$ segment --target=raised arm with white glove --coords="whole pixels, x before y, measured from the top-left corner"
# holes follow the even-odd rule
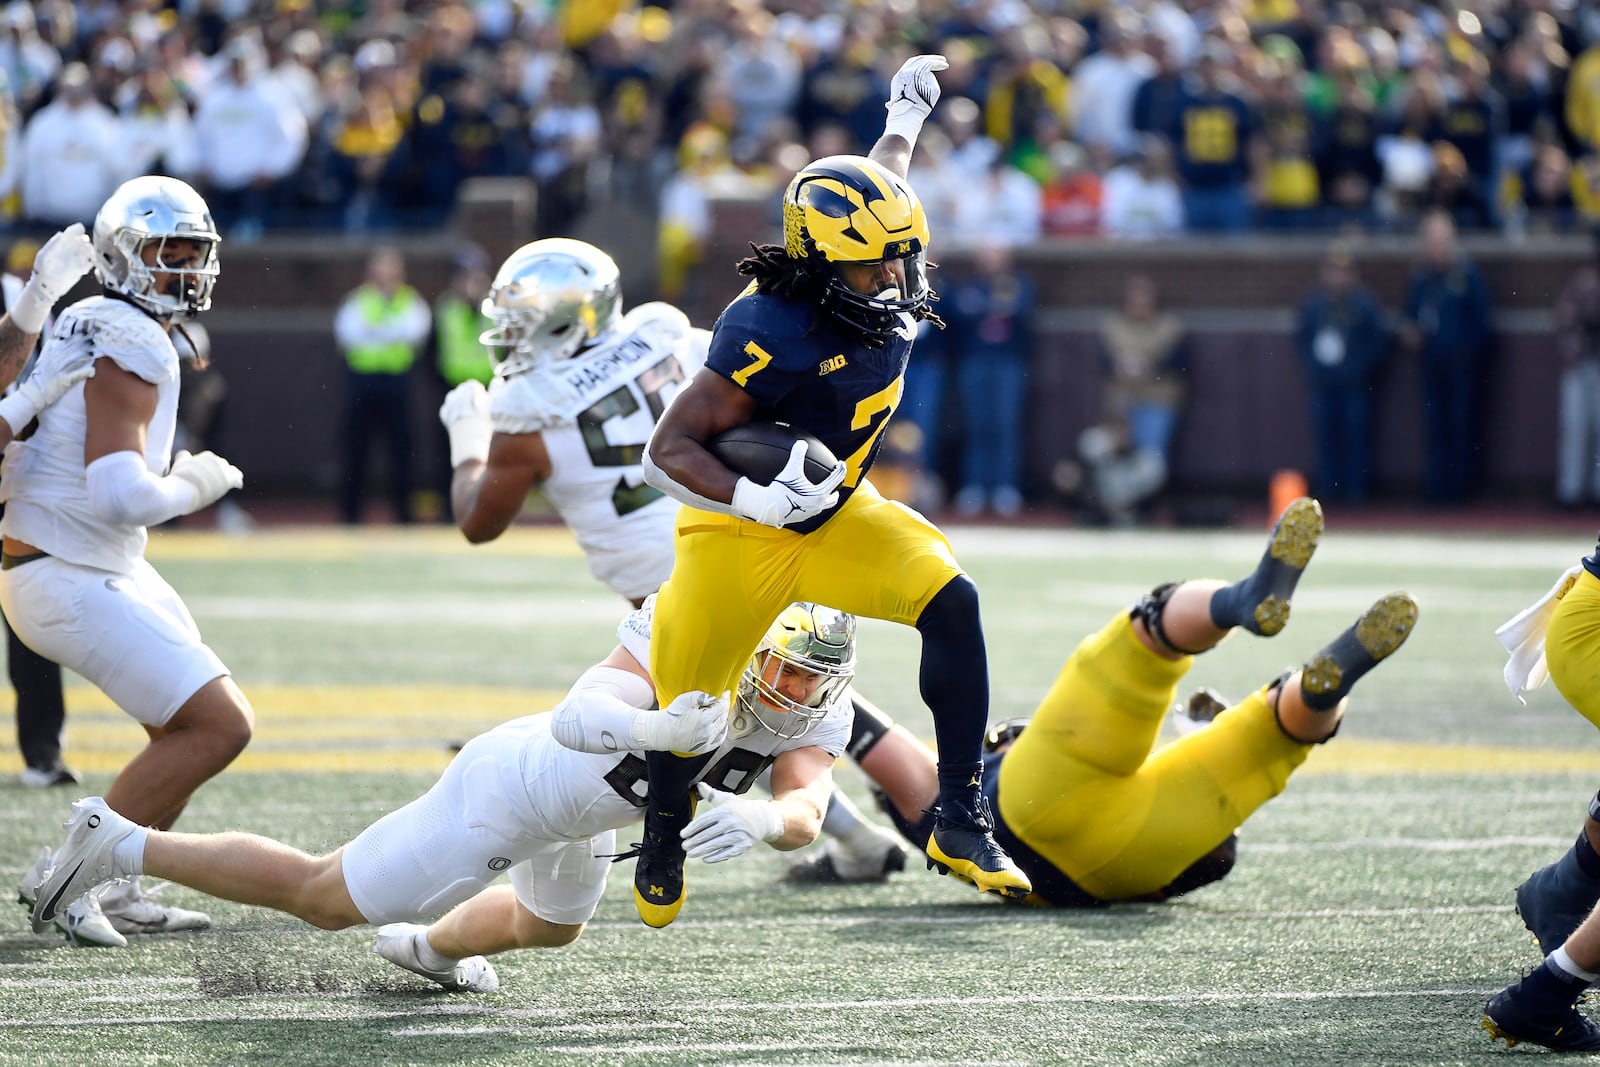
[[[818,483],[812,483],[803,470],[807,446],[804,441],[796,441],[785,466],[769,485],[760,485],[745,477],[739,477],[731,501],[732,513],[742,518],[768,526],[781,527],[808,520],[834,506],[838,499],[837,488],[845,478],[846,466],[842,461]]]
[[[786,830],[783,809],[777,801],[716,790],[700,782],[697,788],[704,802],[696,815],[680,833],[687,856],[710,863],[723,862],[743,854],[759,843],[777,841]]]
[[[69,388],[94,375],[94,362],[86,361],[73,369],[57,371],[47,370],[41,365],[9,395],[0,400],[0,416],[10,428],[13,438],[23,430],[39,413],[59,399]]]
[[[95,255],[92,244],[82,223],[74,223],[51,237],[36,255],[31,276],[8,313],[12,324],[26,334],[39,334],[51,309],[93,267]]]
[[[453,388],[446,396],[438,413],[449,437],[452,469],[470,460],[487,461],[493,432],[488,391],[480,381],[469,380]]]
[[[883,133],[899,135],[914,147],[922,126],[939,99],[941,90],[934,72],[948,68],[948,62],[943,55],[927,54],[912,57],[906,61],[892,79],[889,98],[885,105],[888,113]]]

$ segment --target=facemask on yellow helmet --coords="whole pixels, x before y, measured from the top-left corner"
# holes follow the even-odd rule
[[[881,347],[892,333],[920,315],[934,297],[928,282],[925,252],[931,236],[921,202],[904,179],[867,157],[844,155],[821,158],[797,173],[784,194],[783,207],[786,255],[809,265],[825,278],[824,308],[833,318],[870,347]],[[863,292],[849,284],[840,270],[840,264],[889,264],[896,281],[873,292]]]

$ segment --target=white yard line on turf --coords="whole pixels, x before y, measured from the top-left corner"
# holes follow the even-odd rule
[[[1168,994],[1062,993],[1040,994],[1011,994],[989,997],[922,997],[858,1000],[750,1002],[728,1001],[674,1003],[673,1013],[688,1016],[704,1016],[712,1013],[765,1014],[811,1011],[883,1012],[910,1009],[1013,1007],[1020,1004],[1062,1005],[1237,1003],[1484,997],[1495,990],[1468,988],[1441,989],[1355,990],[1326,989],[1295,991],[1184,992]],[[0,1020],[0,1030],[108,1027],[205,1023],[245,1023],[253,1026],[272,1022],[351,1021],[348,1011],[321,1012],[300,1010],[277,1014],[261,1013],[260,1002],[283,997],[243,997],[239,1014],[162,1015],[150,1014],[126,1017],[87,1017],[58,1020]],[[490,1002],[478,1000],[451,1004],[419,1004],[406,1011],[362,1010],[361,1021],[423,1017],[480,1017],[533,1020],[552,1018],[570,1019],[594,1010],[612,1016],[618,1007],[576,1005],[535,1008],[504,1008]],[[689,1047],[675,1044],[661,1047],[664,1052]],[[636,1025],[643,1030],[656,1024],[641,1020]]]

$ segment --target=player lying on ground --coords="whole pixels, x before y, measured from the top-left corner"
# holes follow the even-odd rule
[[[1600,848],[1600,794],[1590,802],[1589,814],[1573,846],[1558,861],[1535,872],[1515,890],[1517,911],[1547,957],[1527,975],[1489,1000],[1480,1024],[1493,1038],[1504,1038],[1510,1047],[1524,1041],[1569,1051],[1600,1051],[1600,1027],[1575,1007],[1578,1000],[1600,977]],[[1522,691],[1539,687],[1548,676],[1573,708],[1600,728],[1600,552],[1599,548],[1562,577],[1547,596],[1501,628],[1500,635],[1512,653],[1506,672],[1506,681],[1520,701]]]
[[[484,956],[520,947],[557,947],[577,940],[600,899],[614,854],[614,831],[638,821],[646,799],[644,751],[667,750],[709,754],[707,768],[696,777],[707,800],[682,833],[686,855],[712,863],[734,858],[763,840],[778,849],[795,849],[816,838],[832,782],[831,768],[849,733],[850,709],[845,693],[855,664],[854,618],[829,609],[797,604],[781,614],[747,667],[730,717],[727,695],[687,694],[665,709],[651,711],[654,690],[646,670],[653,598],[623,621],[618,648],[584,675],[553,712],[512,720],[468,742],[428,793],[383,818],[333,853],[316,858],[267,838],[242,833],[180,834],[145,829],[116,814],[96,797],[77,802],[56,866],[36,889],[35,929],[51,921],[57,908],[106,880],[148,873],[223,898],[282,910],[324,929],[381,923],[375,952],[451,990],[491,991],[499,981]],[[773,800],[742,795],[770,766]],[[448,912],[430,927],[415,923]],[[511,884],[490,886],[504,871]]]
[[[1417,604],[1403,592],[1383,597],[1301,668],[1284,674],[1216,716],[1212,724],[1152,753],[1160,726],[1195,655],[1210,649],[1239,626],[1266,637],[1280,632],[1288,617],[1290,596],[1322,532],[1322,514],[1316,501],[1301,498],[1281,515],[1258,569],[1237,583],[1200,579],[1162,585],[1079,644],[1026,728],[992,731],[982,785],[996,816],[996,836],[1033,882],[1029,902],[1078,907],[1118,901],[1167,899],[1224,876],[1234,863],[1233,833],[1258,807],[1280,792],[1314,745],[1327,741],[1337,731],[1352,684],[1406,641],[1417,620]],[[912,843],[927,840],[925,806],[937,791],[934,754],[906,730],[858,708],[851,754],[887,797],[886,809]]]
[[[463,535],[475,544],[495,539],[509,527],[537,486],[574,534],[593,576],[638,607],[672,572],[678,502],[645,484],[640,461],[650,432],[685,382],[703,367],[710,333],[693,327],[680,309],[653,301],[623,313],[619,268],[605,251],[579,240],[549,237],[514,250],[498,270],[483,305],[493,327],[482,336],[495,362],[495,376],[488,388],[474,380],[450,391],[439,412],[451,440],[453,514]],[[847,797],[835,790],[823,822],[841,870],[877,877],[902,868],[907,850],[894,833],[865,819]]]

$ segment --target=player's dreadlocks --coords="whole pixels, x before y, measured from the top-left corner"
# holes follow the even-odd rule
[[[754,278],[759,293],[821,306],[827,295],[828,277],[821,256],[802,258],[789,257],[783,244],[752,244],[752,255],[738,261],[737,268],[739,274]],[[911,313],[915,319],[927,321],[943,330],[947,324],[925,303]]]

